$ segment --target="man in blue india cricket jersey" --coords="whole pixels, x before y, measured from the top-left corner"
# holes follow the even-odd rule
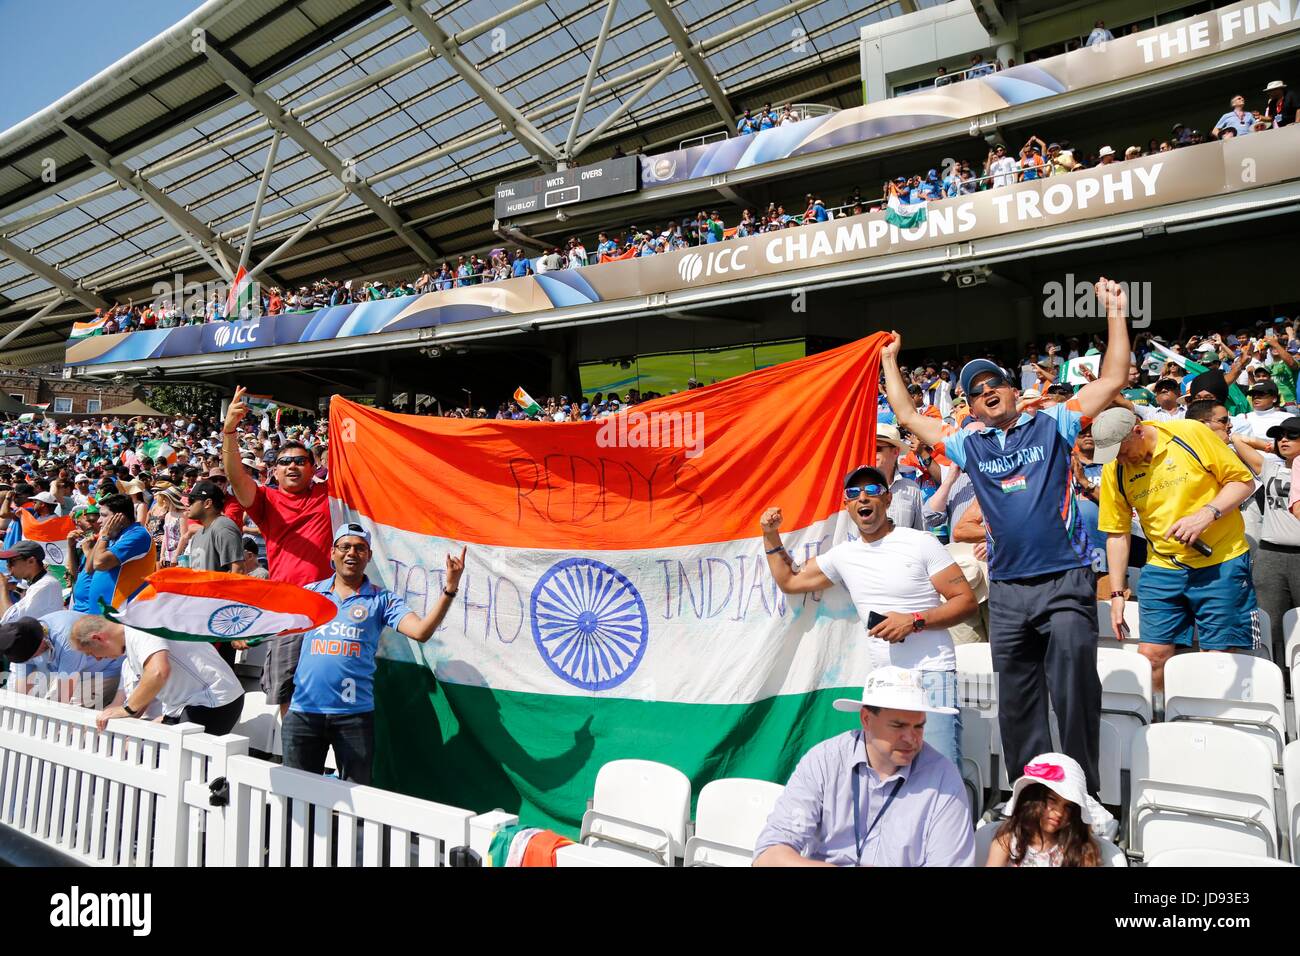
[[[969,475],[984,516],[989,556],[989,627],[992,658],[998,678],[999,725],[1009,774],[1017,774],[1036,754],[1054,750],[1048,723],[1049,700],[1058,720],[1062,749],[1084,767],[1090,793],[1098,793],[1101,689],[1095,660],[1099,632],[1087,530],[1079,514],[1071,476],[1071,450],[1082,425],[1108,407],[1127,383],[1130,350],[1126,291],[1115,281],[1100,278],[1094,292],[1107,312],[1108,340],[1099,375],[1070,400],[1031,414],[1019,411],[1014,377],[991,362],[980,358],[966,364],[958,377],[973,414],[984,429],[959,431],[916,411],[897,363],[902,340],[897,332],[882,354],[889,400],[900,424],[943,452]]]
[[[388,627],[421,643],[428,640],[443,620],[455,596],[464,567],[465,548],[459,557],[448,555],[443,589],[423,618],[412,611],[400,596],[370,582],[365,572],[372,555],[370,533],[359,524],[346,523],[335,528],[332,552],[335,575],[308,587],[332,600],[340,608],[336,619],[305,634],[294,678],[293,696],[281,730],[284,766],[323,774],[328,749],[333,746],[341,779],[370,784],[374,747],[374,679],[376,655],[383,630]]]

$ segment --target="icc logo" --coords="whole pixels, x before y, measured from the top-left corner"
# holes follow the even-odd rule
[[[699,254],[693,253],[689,253],[679,262],[678,269],[679,274],[682,280],[686,282],[691,282],[698,278],[703,268],[703,259]]]
[[[224,348],[228,345],[252,345],[254,337],[260,324],[255,322],[247,326],[230,323],[224,324],[215,331],[214,340],[216,347]]]

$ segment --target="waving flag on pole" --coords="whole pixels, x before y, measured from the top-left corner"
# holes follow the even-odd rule
[[[246,268],[241,266],[238,270],[231,285],[225,304],[223,315],[229,318],[238,316],[243,308],[250,305],[253,299],[254,283],[249,277]]]
[[[887,202],[886,221],[901,229],[911,228],[924,223],[927,217],[927,202],[923,200],[917,203],[907,204],[902,202],[898,194],[891,194]]]
[[[784,508],[783,539],[797,563],[857,534],[843,508],[843,479],[854,467],[873,460],[880,350],[888,335],[882,334],[837,349],[646,403],[605,419],[540,429],[530,422],[436,418],[392,414],[335,397],[330,410],[330,492],[336,520],[360,520],[373,535],[370,579],[394,590],[418,614],[426,613],[442,588],[446,555],[468,545],[467,568],[455,603],[439,631],[422,646],[388,631],[381,645],[375,695],[381,744],[375,767],[378,785],[468,808],[516,807],[534,825],[576,828],[602,763],[631,756],[670,763],[691,777],[697,789],[713,778],[738,775],[783,782],[807,748],[855,724],[830,706],[834,697],[859,692],[871,665],[861,623],[844,588],[793,598],[779,592],[768,566],[758,522],[766,505]]]
[[[68,339],[72,341],[97,335],[102,333],[108,320],[107,316],[97,315],[94,319],[86,322],[74,322]]]
[[[1207,366],[1199,364],[1172,350],[1154,339],[1150,343],[1153,353],[1160,357],[1161,362],[1171,361],[1189,374],[1194,375],[1200,374],[1208,370]],[[1243,390],[1234,382],[1229,382],[1227,406],[1231,414],[1244,414],[1251,411],[1252,405]]]
[[[143,443],[139,449],[139,454],[148,457],[156,462],[162,461],[169,465],[174,464],[177,459],[177,450],[164,439],[153,439]]]
[[[156,570],[145,579],[148,585],[137,597],[125,603],[119,611],[103,604],[103,613],[114,621],[167,639],[206,642],[259,639],[304,632],[328,623],[336,616],[338,608],[328,598],[295,585],[221,572],[210,572],[175,567]]]
[[[514,401],[525,415],[533,415],[540,412],[540,406],[522,387],[518,387],[513,394]]]

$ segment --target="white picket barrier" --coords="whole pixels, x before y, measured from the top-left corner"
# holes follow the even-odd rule
[[[165,725],[127,719],[112,721],[104,732],[96,729],[96,711],[0,690],[0,822],[86,863],[105,866],[182,866],[187,856],[186,814],[182,798],[183,771],[187,760],[183,745],[187,738],[202,733],[195,724]]]
[[[96,729],[94,710],[0,690],[0,822],[87,864],[110,866],[410,866],[446,866],[449,849],[470,844],[471,811],[299,771],[247,756],[248,740],[240,735],[209,736],[196,724],[167,725],[130,719],[113,720],[103,732]]]
[[[396,793],[322,777],[248,757],[232,757],[226,768],[231,800],[226,825],[226,864],[237,866],[411,866],[445,866],[450,848],[469,845],[472,812]]]

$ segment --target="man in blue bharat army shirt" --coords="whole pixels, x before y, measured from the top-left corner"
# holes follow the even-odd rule
[[[1126,383],[1129,364],[1126,293],[1117,282],[1101,278],[1094,288],[1099,301],[1107,309],[1108,340],[1099,375],[1067,402],[1031,414],[1019,412],[1013,377],[987,360],[977,359],[963,367],[959,382],[983,431],[960,431],[917,412],[897,363],[902,339],[897,333],[882,353],[888,396],[900,424],[943,452],[968,474],[983,512],[988,540],[990,583],[989,601],[991,654],[998,679],[999,724],[1009,772],[1017,772],[1038,753],[1052,751],[1047,690],[1060,728],[1061,748],[1084,767],[1090,792],[1099,792],[1099,740],[1101,689],[1095,661],[1099,631],[1089,542],[1072,487],[1071,449],[1085,419],[1092,419],[1112,403]]]
[[[423,644],[444,620],[464,569],[465,548],[459,558],[448,555],[443,590],[423,619],[413,612],[401,597],[371,583],[364,573],[371,557],[370,534],[360,524],[346,523],[335,529],[332,553],[335,576],[308,586],[338,604],[339,615],[330,623],[310,632],[304,638],[295,674],[293,697],[283,723],[282,736],[284,766],[322,774],[328,749],[333,746],[341,779],[370,784],[374,749],[373,688],[376,655],[383,629],[390,628]]]

